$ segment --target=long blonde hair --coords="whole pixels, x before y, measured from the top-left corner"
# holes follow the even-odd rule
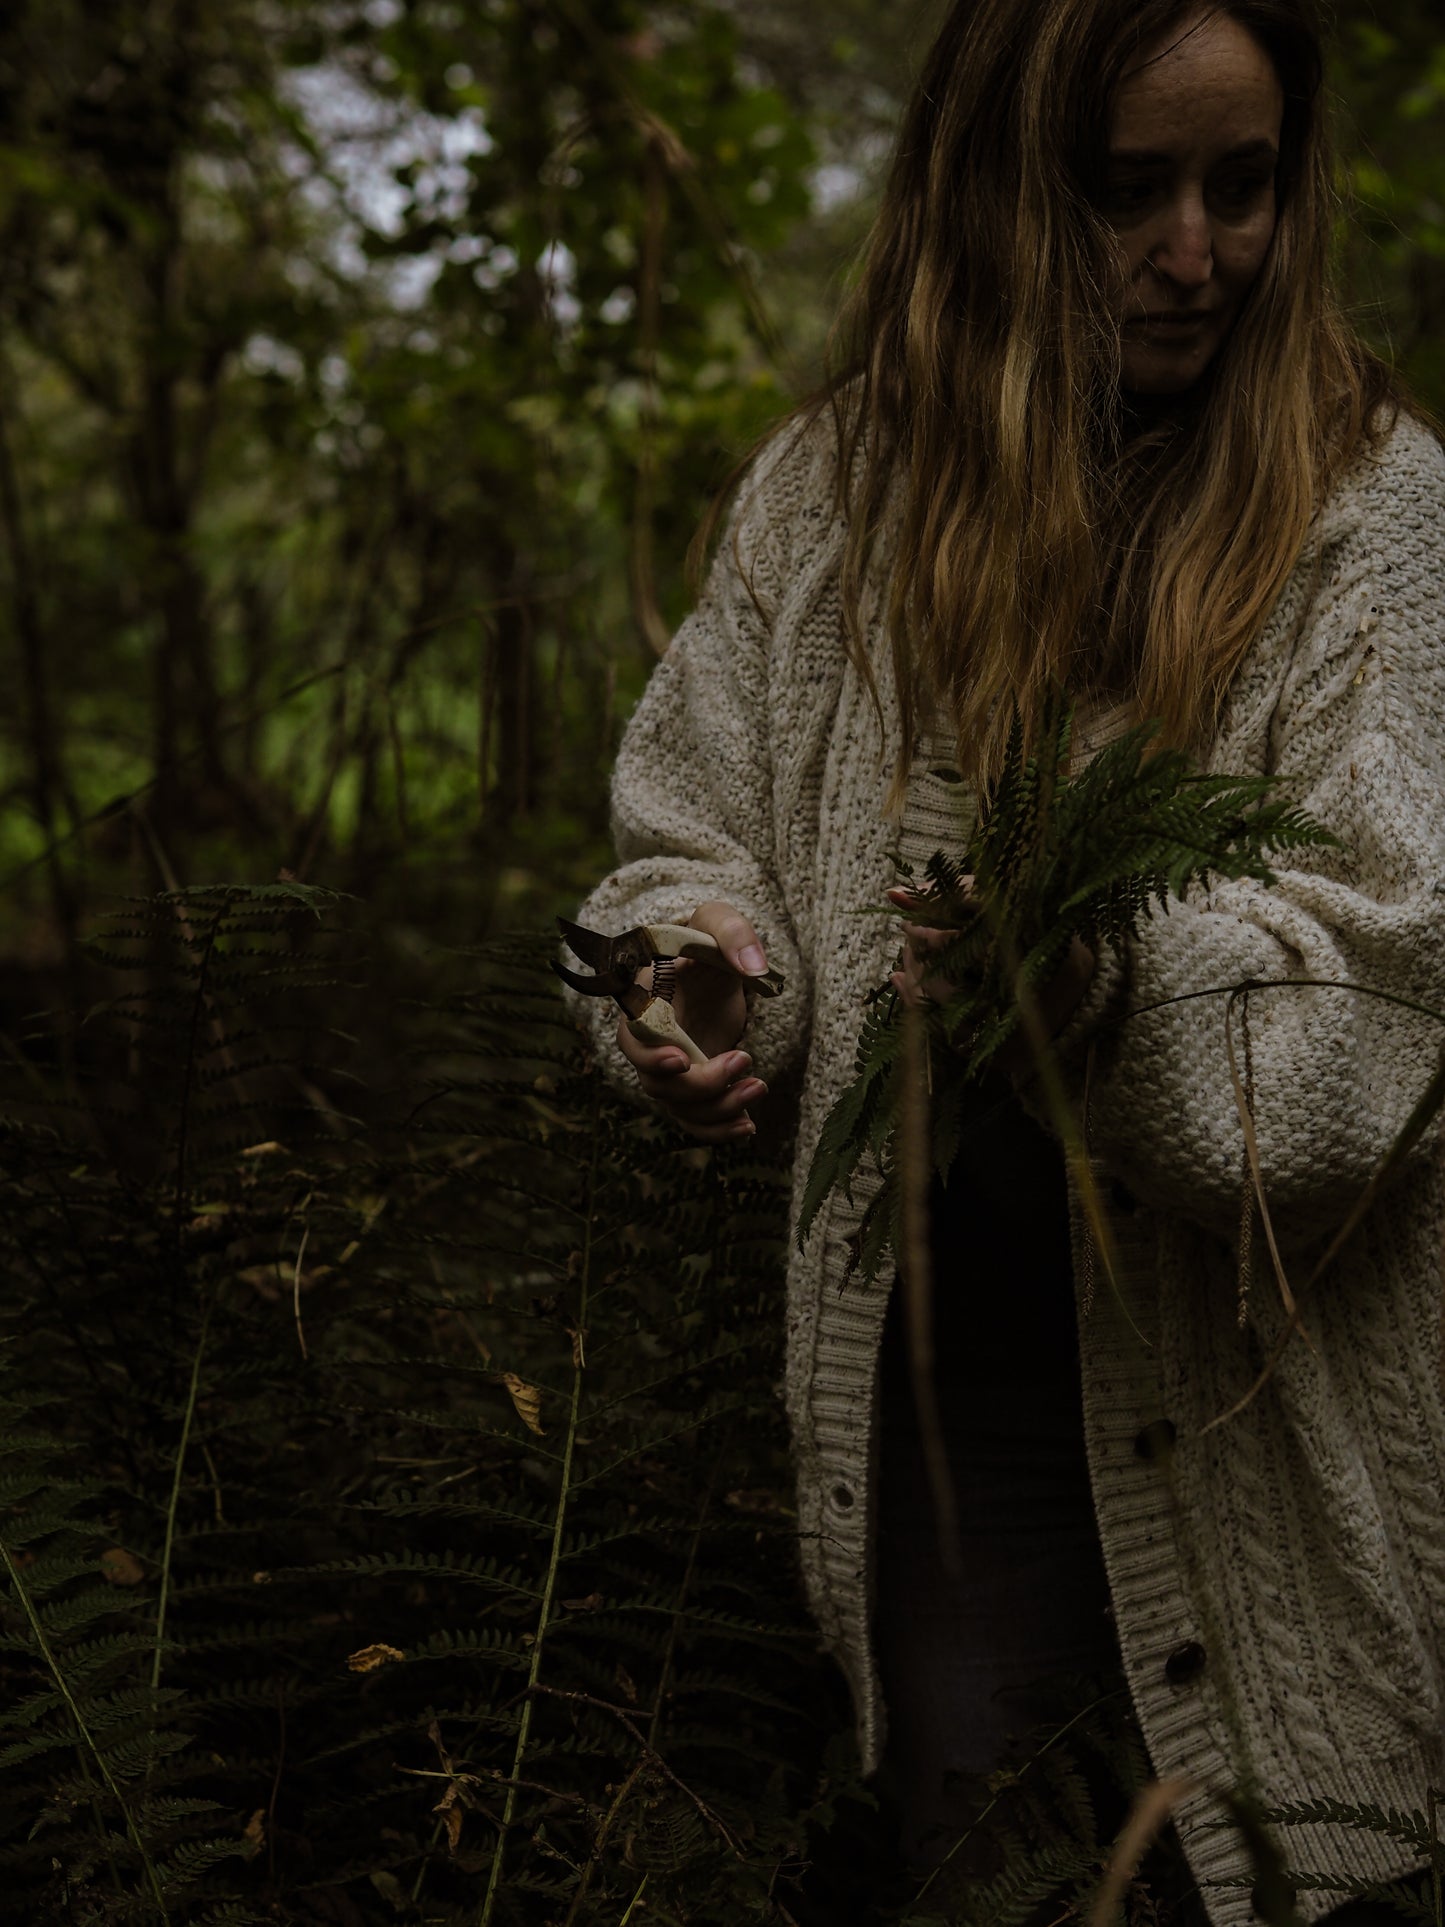
[[[1313,514],[1363,445],[1382,442],[1405,398],[1393,374],[1356,336],[1333,289],[1330,256],[1336,201],[1322,94],[1322,40],[1314,0],[1238,0],[1208,9],[1195,0],[957,0],[927,60],[906,115],[860,276],[833,332],[827,381],[773,432],[834,410],[839,505],[849,522],[841,582],[849,651],[878,701],[860,613],[881,530],[888,524],[887,617],[903,731],[890,804],[900,803],[916,726],[931,710],[953,719],[963,774],[983,790],[997,774],[1014,710],[1029,724],[1050,688],[1126,690],[1171,743],[1205,746],[1229,682],[1300,554]],[[1097,205],[1113,87],[1142,48],[1207,11],[1241,22],[1268,50],[1285,92],[1274,240],[1237,322],[1200,383],[1153,426],[1130,421],[1120,403],[1121,335],[1107,287],[1118,243]]]

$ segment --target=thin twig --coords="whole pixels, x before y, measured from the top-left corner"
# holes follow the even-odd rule
[[[172,1555],[184,1468],[198,1396],[200,1377],[214,1301],[206,1306],[194,1354],[181,1431],[176,1450],[175,1466],[166,1516],[164,1541],[161,1562],[151,1680],[152,1694],[158,1692],[163,1662],[163,1642],[170,1586]]]
[[[989,1801],[975,1816],[967,1828],[929,1872],[915,1893],[911,1904],[916,1908],[953,1858],[971,1839],[1003,1797],[1004,1786],[1001,1781]],[[1121,1696],[1126,1689],[1116,1688],[1101,1694],[1070,1716],[1037,1750],[1023,1768],[1023,1773],[1040,1760],[1077,1725],[1100,1707]]]
[[[1246,1393],[1232,1406],[1203,1427],[1201,1436],[1232,1418],[1247,1407],[1268,1382],[1300,1322],[1300,1311],[1303,1303],[1374,1204],[1379,1193],[1421,1137],[1445,1101],[1445,1050],[1440,1062],[1419,1099],[1299,1291],[1295,1310],[1287,1319],[1260,1374]]]
[[[642,1879],[618,1926],[627,1927],[636,1909],[648,1882],[649,1874],[644,1872]]]
[[[1294,1318],[1298,1310],[1277,1243],[1264,1184],[1251,1092],[1247,1090],[1238,1065],[1233,1035],[1233,1014],[1236,1001],[1242,1000],[1241,1008],[1246,1024],[1249,989],[1245,988],[1231,996],[1226,1006],[1225,1021],[1225,1045],[1236,1108],[1240,1123],[1255,1202],[1259,1212],[1285,1312]],[[1313,1344],[1301,1323],[1301,1332],[1313,1351]]]
[[[648,1762],[647,1754],[638,1758],[616,1791],[613,1799],[594,1836],[590,1856],[584,1867],[562,1927],[574,1927],[579,1909],[588,1892],[594,1871],[601,1862],[602,1853],[610,1833],[632,1790]]]
[[[607,1713],[618,1720],[659,1771],[693,1804],[704,1821],[714,1829],[737,1859],[745,1860],[744,1851],[726,1824],[710,1805],[678,1776],[659,1751],[650,1746],[634,1719],[632,1711],[584,1693],[532,1683],[529,1692],[583,1704]]]
[[[278,1745],[277,1759],[268,1801],[267,1820],[268,1875],[273,1889],[276,1881],[275,1841],[276,1837],[275,1816],[286,1756],[287,1737],[285,1715],[285,1682],[282,1678],[277,1685]]]
[[[579,1432],[585,1372],[578,1347],[573,1349],[572,1388],[548,1565],[538,1613],[527,1682],[527,1696],[521,1709],[511,1771],[513,1782],[522,1776],[530,1737],[532,1712],[539,1684],[573,1489],[572,1470]],[[579,1330],[586,1326],[593,1247],[593,1227],[599,1179],[599,1163],[605,1135],[595,1114],[590,1139],[590,1156],[584,1196],[582,1241],[577,1276],[576,1324]],[[505,1851],[516,1810],[517,1786],[509,1785],[477,1927],[490,1927],[502,1885]],[[601,1103],[600,1084],[594,1096],[594,1107]]]
[[[1154,1349],[1131,1314],[1122,1286],[1116,1246],[1078,1120],[1074,1114],[1061,1077],[1053,1042],[1032,986],[1024,982],[1010,934],[1000,919],[994,926],[1014,984],[1020,1026],[1032,1063],[1032,1068],[1048,1118],[1059,1137],[1089,1237],[1119,1311],[1136,1341],[1145,1350]],[[985,900],[985,914],[991,913]]]
[[[902,1077],[897,1150],[901,1205],[901,1265],[907,1345],[914,1400],[927,1477],[934,1505],[938,1552],[945,1571],[952,1577],[960,1574],[962,1563],[956,1496],[939,1410],[933,1339],[934,1286],[929,1215],[929,1196],[931,1173],[928,1065],[932,1044],[923,1010],[909,1007],[903,1014]]]
[[[222,1494],[218,1471],[209,1447],[202,1441],[199,1448],[211,1476],[215,1517],[217,1525],[224,1528],[226,1523],[223,1510]]]
[[[658,1676],[653,1708],[647,1734],[648,1744],[655,1747],[676,1653],[686,1600],[692,1584],[702,1536],[714,1497],[718,1480],[733,1438],[734,1426],[730,1423],[716,1451],[711,1456],[709,1469],[678,1588]]]
[[[293,1275],[293,1309],[295,1325],[303,1361],[309,1362],[309,1354],[305,1338],[301,1314],[300,1295],[303,1259],[309,1236],[309,1222],[304,1228],[296,1256]]]
[[[1183,1775],[1152,1783],[1141,1790],[1116,1841],[1089,1916],[1088,1927],[1110,1927],[1118,1916],[1127,1888],[1144,1855],[1182,1799],[1195,1790],[1196,1782]]]

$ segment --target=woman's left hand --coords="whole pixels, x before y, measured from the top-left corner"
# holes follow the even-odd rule
[[[929,970],[930,959],[958,933],[905,921],[902,927],[905,940],[904,964],[889,979],[907,1007],[946,1002],[957,994],[957,987]],[[1077,935],[1059,971],[1035,993],[1035,1005],[1046,1036],[1053,1039],[1066,1025],[1086,993],[1096,966],[1095,954]],[[1022,1029],[998,1054],[997,1065],[1015,1078],[1031,1069],[1033,1051]],[[917,910],[924,906],[906,889],[896,888],[888,892],[889,898],[901,911]]]
[[[903,968],[891,974],[890,981],[908,1008],[930,1003],[945,1003],[957,994],[957,987],[942,977],[930,974],[928,966],[932,954],[942,949],[959,933],[905,921],[902,926],[905,943]],[[896,886],[888,891],[889,900],[902,911],[915,911],[923,907],[919,899],[906,889]],[[964,878],[965,888],[971,890],[972,878]]]

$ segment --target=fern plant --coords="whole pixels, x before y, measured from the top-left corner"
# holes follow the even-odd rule
[[[1087,1723],[1032,1770],[997,1837],[1002,1863],[982,1884],[882,1897],[886,1847],[847,1732],[847,1713],[797,1593],[790,1467],[777,1395],[785,1199],[779,1174],[744,1150],[699,1148],[606,1088],[553,990],[542,937],[433,961],[409,1000],[366,954],[355,906],[333,897],[236,889],[185,892],[127,907],[92,947],[97,1002],[63,1052],[35,1025],[18,1043],[0,1109],[0,1873],[15,1917],[78,1925],[465,1922],[474,1927],[614,1927],[619,1920],[832,1927],[876,1891],[879,1918],[1007,1918],[1047,1884],[1077,1905],[1108,1849]],[[1114,1749],[1136,1782],[1143,1755],[1122,1737]]]
[[[45,1034],[33,1030],[6,1095],[0,1147],[0,1241],[14,1413],[0,1436],[0,1538],[8,1557],[0,1645],[0,1864],[22,1915],[79,1921],[617,1921],[639,1892],[655,1920],[778,1920],[803,1867],[808,1819],[834,1711],[794,1586],[776,1355],[784,1198],[772,1169],[687,1146],[607,1092],[554,992],[540,939],[458,958],[410,1006],[369,986],[350,907],[336,899],[236,890],[180,893],[126,909],[90,950],[108,981],[70,1051],[85,1075],[69,1091],[52,1086]]]
[[[1041,988],[1059,971],[1077,938],[1095,950],[1136,935],[1140,921],[1209,875],[1273,882],[1269,853],[1335,842],[1328,832],[1281,796],[1275,779],[1199,773],[1178,750],[1150,750],[1157,725],[1135,726],[1071,776],[1072,711],[1060,700],[1044,716],[1030,754],[1016,720],[1003,770],[966,850],[934,853],[920,880],[902,863],[899,871],[918,899],[912,920],[952,933],[932,966],[958,993],[917,1013],[930,1114],[932,1170],[945,1175],[958,1149],[974,1093],[1029,1016]],[[826,1197],[837,1188],[848,1197],[859,1166],[868,1160],[881,1178],[862,1217],[856,1252],[863,1277],[870,1282],[901,1239],[899,1128],[911,1079],[903,999],[887,984],[872,992],[856,1053],[854,1078],[825,1119],[802,1198],[797,1235],[801,1247]]]

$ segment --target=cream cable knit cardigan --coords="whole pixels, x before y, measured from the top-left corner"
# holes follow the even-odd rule
[[[1311,1348],[1294,1339],[1266,1390],[1226,1425],[1203,1431],[1250,1387],[1282,1323],[1278,1289],[1260,1267],[1242,1329],[1236,1311],[1242,1144],[1224,1048],[1224,996],[1173,999],[1250,979],[1297,977],[1361,983],[1445,1011],[1445,459],[1431,434],[1404,416],[1379,460],[1364,459],[1316,519],[1307,547],[1237,678],[1209,763],[1222,771],[1279,773],[1342,846],[1302,853],[1273,887],[1225,882],[1150,920],[1119,955],[1105,955],[1071,1038],[1095,1037],[1089,1138],[1106,1180],[1134,1332],[1105,1288],[1080,1321],[1092,1485],[1125,1666],[1155,1771],[1199,1784],[1177,1818],[1217,1927],[1252,1919],[1245,1859],[1208,1792],[1248,1780],[1269,1806],[1326,1797],[1411,1809],[1445,1773],[1445,1411],[1441,1388],[1440,1301],[1445,1192],[1432,1138],[1336,1260],[1307,1307]],[[876,611],[869,628],[884,696],[885,734],[843,649],[839,566],[845,532],[832,504],[830,427],[773,445],[756,468],[700,602],[656,670],[624,736],[612,790],[618,867],[577,914],[597,929],[686,917],[702,899],[728,899],[753,920],[788,990],[755,1008],[746,1043],[764,1079],[802,1068],[795,1198],[826,1112],[850,1076],[865,991],[884,979],[897,954],[897,927],[861,910],[882,900],[898,846],[917,861],[960,831],[960,788],[932,775],[924,744],[901,831],[883,817],[898,720]],[[852,1687],[865,1770],[880,1760],[885,1718],[870,1642],[879,1348],[887,1293],[846,1278],[847,1241],[859,1214],[835,1197],[789,1266],[787,1400],[796,1451],[800,1551],[811,1606]],[[1438,1060],[1441,1028],[1406,1008],[1341,989],[1256,989],[1249,1010],[1261,1161],[1287,1265],[1297,1284],[1396,1134]],[[1288,1862],[1333,1877],[1400,1874],[1419,1856],[1381,1837],[1316,1823],[1280,1833]],[[613,1039],[614,1012],[577,1001],[620,1088],[637,1089]],[[964,1251],[940,1290],[1008,1291],[1009,1279],[971,1275]],[[1311,1919],[1339,1898],[1319,1890],[1300,1899]],[[1081,1049],[1063,1053],[1077,1088]]]

